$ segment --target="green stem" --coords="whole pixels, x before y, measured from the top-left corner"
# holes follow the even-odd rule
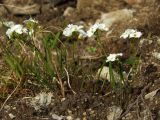
[[[104,48],[102,43],[101,42],[98,30],[96,33],[96,38],[95,39],[98,44],[99,47],[102,48],[104,54],[107,55],[107,54]]]
[[[113,72],[112,64],[113,63],[109,62],[109,72],[111,85],[113,88],[114,90],[115,86],[115,80]]]

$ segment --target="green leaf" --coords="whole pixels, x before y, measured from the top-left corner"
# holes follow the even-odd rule
[[[23,74],[24,72],[21,65],[20,64],[19,60],[17,58],[10,54],[11,55],[7,55],[5,58],[5,60],[7,63],[16,74],[18,78],[19,77],[20,78]]]
[[[115,80],[113,72],[112,64],[113,63],[109,62],[109,68],[110,80],[112,87],[115,88]]]
[[[52,48],[55,48],[58,42],[59,38],[61,34],[61,32],[58,32],[54,37],[52,45]]]
[[[130,65],[136,64],[135,63],[137,59],[136,57],[132,56],[131,56],[124,62],[126,63]]]

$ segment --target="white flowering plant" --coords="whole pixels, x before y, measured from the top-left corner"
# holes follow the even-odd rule
[[[110,29],[106,28],[105,24],[101,23],[95,23],[95,24],[91,26],[87,32],[87,36],[90,37],[95,36],[98,31],[108,31]]]
[[[48,86],[50,88],[54,86],[51,83],[54,81],[49,81],[54,77],[56,77],[55,71],[55,67],[53,61],[53,56],[52,51],[57,48],[56,47],[59,38],[61,34],[59,31],[56,35],[54,35],[50,32],[45,32],[45,29],[44,31],[40,25],[39,27],[38,21],[35,20],[31,18],[29,19],[24,21],[23,24],[17,24],[13,22],[3,22],[3,24],[6,29],[6,35],[8,39],[7,41],[1,43],[0,47],[1,47],[4,52],[4,58],[6,62],[10,67],[13,71],[17,77],[17,79],[25,79],[25,77],[23,76],[29,75],[34,81],[39,83],[44,86]]]
[[[69,38],[71,38],[75,35],[79,37],[76,38],[81,39],[87,37],[87,35],[83,29],[84,27],[80,25],[81,26],[70,24],[63,30],[63,35]]]
[[[142,32],[138,31],[135,29],[126,29],[128,30],[124,30],[126,31],[119,37],[125,39],[130,38],[128,39],[135,38],[140,38],[142,36]]]
[[[91,26],[87,32],[86,33],[84,29],[83,31],[84,26],[80,25],[81,26],[70,24],[63,30],[63,35],[67,37],[73,37],[71,36],[75,34],[73,33],[78,33],[78,38],[82,39],[80,38],[93,37],[95,34],[96,36],[96,33],[98,30],[103,31],[108,31],[108,28],[105,27],[105,24],[101,23],[95,23],[95,24]]]
[[[41,26],[38,26],[38,21],[33,19],[34,18],[29,18],[28,20],[24,20],[24,22],[23,22],[28,30],[28,32],[29,36],[33,36],[36,30],[39,30],[37,29]]]
[[[111,84],[114,89],[116,88],[116,83],[120,84],[121,88],[122,87],[125,85],[123,73],[123,67],[122,63],[119,59],[119,58],[124,56],[123,55],[122,53],[118,53],[114,54],[109,54],[109,55],[106,60],[106,63],[109,63],[109,70],[110,80]],[[119,80],[121,81],[116,80],[114,79],[116,79],[113,72],[113,63],[115,65],[120,77],[120,79]]]
[[[114,88],[117,84],[113,73],[113,69],[117,70],[120,76],[120,85],[124,86],[125,84],[123,74],[123,66],[120,58],[123,57],[123,53],[111,54],[107,55],[107,54],[100,39],[100,32],[107,32],[109,29],[102,23],[96,23],[91,26],[86,32],[84,26],[80,25],[69,24],[63,31],[59,32],[55,35],[48,31],[47,32],[40,26],[38,21],[34,19],[30,18],[31,19],[26,20],[21,24],[17,24],[11,21],[9,22],[3,22],[3,25],[7,28],[6,35],[11,42],[6,41],[10,44],[1,44],[4,46],[3,49],[5,52],[5,59],[8,64],[16,74],[20,80],[22,78],[27,74],[31,75],[31,77],[39,82],[52,86],[52,80],[54,76],[58,82],[62,91],[63,96],[64,94],[63,82],[61,80],[61,75],[65,76],[64,75],[65,71],[68,74],[64,69],[67,65],[68,68],[68,61],[73,65],[74,70],[79,67],[78,61],[79,59],[75,53],[75,49],[77,49],[77,43],[79,38],[83,40],[89,38],[96,40],[99,46],[98,47],[102,49],[104,53],[107,57],[105,63],[105,64],[109,65],[109,71],[111,84]],[[133,30],[127,30],[127,31],[120,36],[120,37],[125,39],[140,38],[142,34]],[[65,39],[74,40],[73,48],[69,47],[70,51],[69,52],[73,54],[73,59],[69,59],[66,57],[72,57],[68,55],[68,52],[65,43],[60,40],[61,38]],[[91,47],[87,50],[92,53],[96,53],[99,49],[97,51],[97,47]]]
[[[94,38],[95,38],[99,46],[100,47],[102,48],[104,53],[106,53],[104,49],[103,50],[103,46],[100,41],[99,35],[99,31],[108,31],[108,28],[104,25],[106,24],[100,23],[95,23],[95,24],[91,26],[88,30],[89,31],[85,31],[84,28],[85,27],[81,25],[77,25],[71,24],[67,25],[66,29],[65,27],[62,34],[68,39],[72,41],[73,40],[74,40],[73,43],[72,47],[73,55],[73,60],[75,55],[74,54],[76,50],[76,47],[74,47],[78,44],[76,42],[80,39],[84,39],[93,37]]]
[[[129,39],[125,42],[129,43],[129,47],[131,47],[129,49],[131,54],[134,56],[136,56],[137,52],[137,48],[139,41],[135,39],[140,39],[142,36],[143,35],[142,32],[139,31],[135,29],[127,29],[127,31],[126,29],[124,33],[121,33],[123,34],[119,37],[125,39]]]
[[[13,38],[13,39],[17,37],[21,37],[22,35],[27,34],[27,30],[23,25],[17,24],[15,25],[10,25],[10,26],[6,32],[6,34],[10,40],[11,39]]]

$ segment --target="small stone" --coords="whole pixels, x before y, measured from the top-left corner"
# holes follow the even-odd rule
[[[90,113],[91,115],[95,113],[96,112],[92,110],[91,112],[90,110]]]
[[[82,120],[87,120],[86,116],[85,118],[84,116]]]
[[[160,46],[160,37],[157,41],[157,42]]]
[[[148,45],[152,44],[153,41],[148,39],[141,39],[139,44],[141,48],[143,45],[143,44],[147,43]],[[157,40],[157,42],[158,42],[158,41]]]
[[[97,78],[105,80],[108,80],[110,83],[110,76],[109,71],[109,67],[104,66],[104,67],[99,69],[96,75],[96,79]],[[118,81],[120,78],[121,77],[117,74],[119,73],[117,73],[113,70],[114,77],[116,82],[118,82]]]
[[[42,107],[46,107],[50,104],[52,100],[52,95],[53,97],[52,93],[47,93],[44,92],[40,93],[33,98],[32,97],[31,104],[35,109],[36,110],[40,109]]]
[[[107,118],[109,120],[115,120],[119,118],[122,112],[123,111],[121,107],[113,106],[111,107],[110,107],[108,111],[109,111],[109,115],[108,113]]]
[[[125,115],[125,119],[123,120],[129,120],[133,119],[133,117],[131,113],[129,113]]]
[[[159,60],[160,60],[160,53],[156,52],[152,53],[153,56],[154,57]]]
[[[11,113],[10,112],[9,116],[12,120],[13,119],[17,116],[15,116]]]
[[[6,106],[5,104],[4,109],[8,111],[9,109],[10,111],[11,106],[7,105]]]
[[[71,16],[72,12],[73,14],[75,10],[73,7],[67,7],[64,12],[63,15],[63,16],[68,17],[66,16]]]
[[[86,116],[88,114],[85,112],[83,112],[83,116]]]
[[[71,115],[72,113],[72,111],[71,110],[67,110],[68,114]]]
[[[64,116],[60,116],[56,114],[51,114],[52,118],[56,120],[63,120],[64,118]]]
[[[66,98],[62,98],[61,101],[62,102],[66,100]]]
[[[66,119],[69,120],[73,120],[73,117],[71,116],[67,116]]]
[[[76,118],[75,120],[82,120],[80,118]]]

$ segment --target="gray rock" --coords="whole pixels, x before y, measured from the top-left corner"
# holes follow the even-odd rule
[[[98,78],[99,76],[100,79],[107,80],[110,82],[110,76],[109,71],[109,67],[104,66],[101,70],[101,68],[99,69],[98,70],[97,75],[96,73],[96,78]],[[113,73],[116,81],[117,83],[120,79],[120,75],[119,77],[118,73],[116,73],[113,69]]]
[[[113,106],[111,107],[110,107],[108,111],[109,111],[109,113],[107,117],[108,120],[117,120],[119,118],[123,111],[121,107]]]
[[[1,17],[7,14],[8,13],[5,7],[4,6],[0,6],[0,17]]]
[[[11,112],[9,115],[10,119],[13,119],[17,116],[14,116]]]
[[[33,0],[29,0],[25,1],[25,0],[23,2],[19,2],[16,0],[10,1],[12,0],[5,0],[4,2],[4,6],[8,11],[10,13],[14,15],[28,15],[39,14],[40,12],[40,5],[33,2]]]
[[[120,22],[124,22],[129,20],[133,18],[133,14],[135,11],[134,10],[126,9],[121,9],[123,10],[119,10],[107,13],[102,13],[101,18],[98,20],[96,21],[99,22],[104,23],[106,26],[107,27],[109,28],[110,27],[115,23]]]
[[[61,115],[60,116],[56,114],[51,114],[51,115],[54,120],[61,120],[65,119],[65,117]]]
[[[156,0],[123,0],[130,5],[134,5],[145,4],[145,3],[148,4],[154,4]]]

